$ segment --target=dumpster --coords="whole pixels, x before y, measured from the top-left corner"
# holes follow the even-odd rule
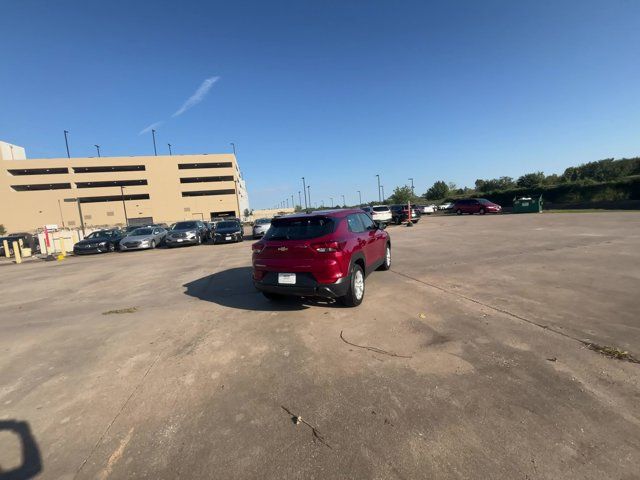
[[[513,205],[513,213],[542,213],[543,203],[542,194],[536,197],[534,196],[528,197],[514,198]]]

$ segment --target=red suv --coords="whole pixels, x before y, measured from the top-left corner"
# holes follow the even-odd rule
[[[451,209],[459,215],[466,213],[473,214],[476,213],[482,214],[489,213],[501,213],[502,207],[499,205],[482,198],[476,199],[457,200]]]
[[[346,209],[342,210],[322,211],[281,217],[273,220],[269,229],[260,241],[252,245],[253,257],[253,278],[255,286],[271,301],[285,295],[332,298],[338,299],[347,306],[357,306],[362,302],[365,291],[365,277],[375,269],[389,270],[391,260],[391,247],[390,236],[384,231],[385,225],[374,221],[360,209]]]

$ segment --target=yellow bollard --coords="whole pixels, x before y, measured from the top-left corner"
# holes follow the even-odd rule
[[[3,243],[4,253],[7,258],[10,258],[11,254],[10,256],[9,244],[7,240],[3,240]]]
[[[22,259],[21,256],[18,242],[14,241],[15,242],[12,242],[16,265],[22,263]]]
[[[57,260],[60,261],[61,261],[65,259],[65,250],[64,239],[62,238],[57,239],[60,241],[60,252],[57,256]]]

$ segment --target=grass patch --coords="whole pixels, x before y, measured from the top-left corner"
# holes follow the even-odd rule
[[[131,307],[119,309],[110,310],[102,313],[102,315],[121,314],[135,313],[138,309],[138,308],[134,306],[135,307]]]
[[[640,360],[639,360],[627,352],[615,347],[603,346],[597,344],[591,343],[585,343],[586,347],[601,354],[610,358],[626,361],[633,363],[640,363]]]

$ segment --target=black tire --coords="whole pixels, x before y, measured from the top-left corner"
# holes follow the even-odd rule
[[[262,293],[264,297],[268,300],[273,302],[282,301],[285,297],[282,295],[263,291]]]
[[[347,292],[340,300],[342,304],[348,307],[355,307],[361,304],[365,294],[365,284],[364,273],[360,265],[354,264],[351,270],[349,281],[349,288]],[[358,296],[358,288],[355,283],[361,279],[362,283],[362,290],[360,296]]]
[[[401,220],[400,217],[396,217],[395,222],[396,225],[400,225],[401,224]]]
[[[479,212],[481,215],[484,215],[486,212],[484,208],[481,208]]]
[[[378,266],[378,270],[385,271],[389,270],[391,265],[391,248],[389,244],[387,243],[385,247],[385,258],[383,263],[379,268]]]
[[[461,209],[457,209],[457,212],[456,210],[457,215],[462,215],[462,213]]]
[[[107,246],[108,253],[109,252],[114,252],[115,250],[115,245],[113,243],[109,243]]]

